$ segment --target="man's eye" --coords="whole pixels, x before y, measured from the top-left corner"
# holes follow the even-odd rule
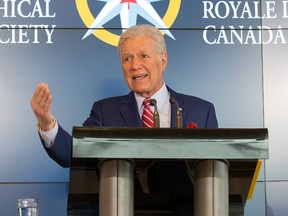
[[[142,58],[147,58],[150,57],[146,54],[142,54]]]
[[[126,57],[125,56],[123,60],[126,61],[124,62],[131,61],[132,58],[129,56]]]

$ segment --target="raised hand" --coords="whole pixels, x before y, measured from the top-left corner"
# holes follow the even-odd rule
[[[52,101],[52,97],[50,93],[50,90],[48,85],[44,83],[39,83],[31,99],[30,104],[33,111],[38,121],[38,126],[39,126],[41,130],[46,131],[51,130],[55,125],[55,120],[50,110],[51,105]]]

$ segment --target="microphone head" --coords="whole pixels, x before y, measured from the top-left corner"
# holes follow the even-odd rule
[[[175,104],[176,102],[176,100],[172,97],[170,97],[169,101],[171,104]]]
[[[150,102],[151,105],[156,106],[157,105],[157,101],[155,99],[151,99]]]

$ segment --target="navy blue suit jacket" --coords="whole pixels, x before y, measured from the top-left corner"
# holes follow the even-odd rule
[[[94,102],[90,115],[83,124],[83,126],[110,127],[142,127],[142,123],[139,114],[133,91],[128,94],[129,95],[113,97]],[[217,120],[214,107],[212,103],[196,97],[177,93],[168,87],[171,97],[175,98],[179,105],[182,109],[183,127],[193,122],[197,124],[198,128],[217,128],[218,126]],[[53,147],[49,148],[45,148],[50,157],[63,167],[69,167],[71,159],[71,153],[72,139],[70,134],[68,133],[59,125],[59,129],[55,139]],[[171,110],[171,128],[176,127],[176,105],[172,105]]]

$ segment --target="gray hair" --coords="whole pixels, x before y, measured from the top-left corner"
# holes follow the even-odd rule
[[[164,37],[160,31],[157,28],[150,25],[144,24],[141,25],[136,25],[129,28],[121,35],[118,44],[118,52],[120,56],[121,54],[120,52],[122,44],[124,43],[126,39],[132,38],[138,36],[147,36],[151,38],[151,39],[155,41],[156,48],[160,55],[166,52],[166,46],[165,42]]]

